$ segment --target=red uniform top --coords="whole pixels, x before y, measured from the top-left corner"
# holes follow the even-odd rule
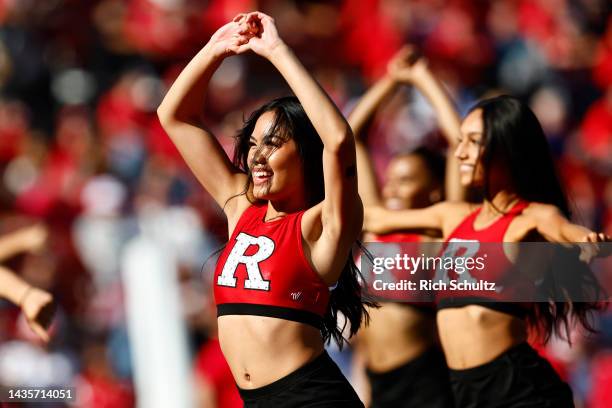
[[[393,258],[397,254],[417,257],[422,254],[417,244],[423,242],[422,238],[419,234],[402,232],[379,235],[374,235],[371,242],[385,243],[384,251],[376,251],[376,256],[381,256]],[[411,306],[424,309],[429,312],[433,310],[435,306],[433,302],[433,294],[422,290],[377,290],[373,285],[373,280],[377,278],[376,276],[371,276],[365,278],[370,283],[368,289],[369,293],[382,301],[391,301],[404,303]],[[418,281],[417,278],[430,277],[421,275],[423,271],[419,271],[417,275],[411,275],[410,271],[404,270],[391,270],[386,280],[388,282],[400,282],[403,280]]]
[[[304,254],[302,245],[301,220],[304,211],[293,213],[271,221],[263,222],[268,205],[256,204],[247,208],[241,216],[229,241],[220,256],[215,270],[214,293],[218,316],[227,315],[256,315],[274,317],[306,323],[321,328],[321,318],[326,314],[329,298],[329,288],[309,263]]]
[[[508,281],[504,278],[515,271],[513,265],[504,252],[503,245],[480,245],[484,243],[503,243],[505,234],[510,224],[530,203],[523,201],[519,201],[506,213],[486,228],[476,230],[473,224],[481,209],[479,208],[466,217],[449,236],[444,248],[442,257],[480,259],[483,267],[479,269],[475,268],[468,270],[464,269],[461,274],[452,269],[442,268],[437,268],[434,281],[444,281],[448,284],[452,280],[477,284],[479,281],[496,282],[495,290],[489,290],[485,287],[473,290],[450,290],[449,286],[445,289],[436,291],[436,301],[439,309],[451,307],[460,307],[472,304],[476,304],[520,317],[524,317],[531,303],[511,303],[513,291],[526,290],[526,287],[516,285],[504,287],[503,283]],[[520,285],[529,283],[516,279]],[[479,265],[475,262],[473,266]]]

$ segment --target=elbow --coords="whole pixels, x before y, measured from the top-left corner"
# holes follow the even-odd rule
[[[355,142],[352,131],[348,124],[346,124],[333,132],[334,136],[330,138],[329,142],[325,143],[325,149],[333,153],[337,154],[346,151],[350,149],[354,151],[355,147]]]
[[[169,110],[164,104],[163,101],[159,106],[156,111],[157,116],[162,127],[165,128],[169,126],[171,124],[173,117]]]
[[[171,108],[167,106],[162,102],[156,111],[158,119],[163,129],[167,131],[171,131],[175,127],[185,123],[194,123],[195,121],[188,118],[184,115],[180,115],[176,110]]]

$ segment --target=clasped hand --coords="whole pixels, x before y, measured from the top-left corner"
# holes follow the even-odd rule
[[[273,18],[261,12],[253,12],[248,14],[244,13],[238,15],[230,22],[218,29],[212,36],[208,44],[212,49],[216,56],[220,57],[224,57],[241,54],[250,50],[265,58],[270,59],[276,49],[283,45],[283,41],[279,37]]]

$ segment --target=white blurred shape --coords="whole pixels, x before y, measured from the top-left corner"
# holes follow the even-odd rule
[[[151,3],[156,5],[160,8],[164,10],[170,11],[175,10],[180,10],[183,6],[184,8],[184,0],[149,0],[150,2]]]
[[[51,87],[53,95],[60,103],[68,105],[77,105],[86,103],[93,97],[95,90],[95,81],[91,74],[81,69],[67,69],[55,76],[52,81]]]
[[[99,290],[116,281],[119,274],[119,263],[121,247],[124,241],[124,222],[118,216],[125,200],[127,194],[125,188],[118,180],[108,175],[102,175],[94,178],[87,183],[82,192],[81,199],[84,209],[83,214],[75,220],[72,231],[75,245],[81,259],[88,269],[93,272],[94,281]]]
[[[118,215],[127,195],[125,187],[115,178],[109,175],[103,175],[92,178],[85,186],[81,194],[81,200],[84,207],[84,212],[89,215],[108,216],[113,216]]]
[[[139,225],[144,234],[157,242],[160,246],[164,248],[165,253],[175,261],[189,265],[193,267],[198,267],[202,260],[202,247],[203,243],[202,226],[199,216],[195,210],[186,206],[177,206],[165,207],[154,205],[150,205],[142,208],[138,215],[139,221]]]
[[[67,357],[59,353],[48,353],[34,344],[21,341],[11,341],[3,344],[0,348],[0,383],[6,386],[24,386],[43,387],[55,385],[69,385],[73,374],[72,368]]]
[[[147,408],[192,407],[194,399],[192,394],[193,386],[191,379],[185,326],[181,314],[180,299],[176,271],[171,258],[167,256],[166,249],[147,237],[141,236],[130,241],[125,250],[122,260],[122,273],[126,296],[127,327],[131,346],[138,406]]]
[[[37,168],[33,162],[27,157],[18,157],[9,163],[4,173],[4,182],[7,188],[13,195],[17,195],[34,185],[39,173]]]

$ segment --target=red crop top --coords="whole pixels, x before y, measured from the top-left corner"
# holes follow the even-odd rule
[[[484,269],[478,270],[464,271],[461,275],[452,270],[446,270],[439,268],[436,272],[435,280],[442,280],[448,282],[453,279],[468,282],[476,282],[482,280],[499,283],[504,281],[504,275],[514,271],[512,262],[507,258],[502,245],[488,245],[485,249],[481,247],[480,243],[504,243],[504,236],[511,222],[528,206],[529,202],[519,201],[506,213],[488,227],[478,230],[474,229],[474,222],[482,208],[477,209],[464,219],[449,236],[445,245],[442,257],[462,256],[475,258],[484,257]],[[523,318],[530,307],[530,303],[515,303],[508,301],[512,296],[512,291],[525,290],[529,289],[516,287],[504,287],[502,293],[500,285],[496,285],[496,291],[484,290],[440,290],[436,292],[436,301],[439,309],[454,307],[461,307],[471,304],[475,304]]]
[[[268,204],[256,204],[247,208],[241,216],[230,239],[221,254],[216,265],[214,281],[214,295],[217,308],[217,316],[230,315],[255,315],[273,317],[305,323],[320,328],[322,318],[326,312],[329,299],[329,288],[309,263],[304,254],[302,245],[301,220],[304,211],[293,213],[272,221],[264,222]]]
[[[403,255],[405,254],[413,257],[417,257],[421,255],[421,250],[417,244],[423,242],[422,238],[419,234],[403,232],[383,234],[373,236],[371,242],[382,243],[386,243],[384,253],[376,252],[376,256],[394,257],[398,254]],[[426,312],[431,312],[435,310],[435,305],[433,301],[433,294],[424,290],[414,291],[403,291],[389,290],[377,291],[373,285],[373,280],[377,278],[374,276],[366,278],[372,281],[368,286],[369,295],[370,294],[381,301],[392,301],[415,307]],[[386,273],[388,282],[400,282],[403,280],[415,280],[408,270],[391,270]]]

